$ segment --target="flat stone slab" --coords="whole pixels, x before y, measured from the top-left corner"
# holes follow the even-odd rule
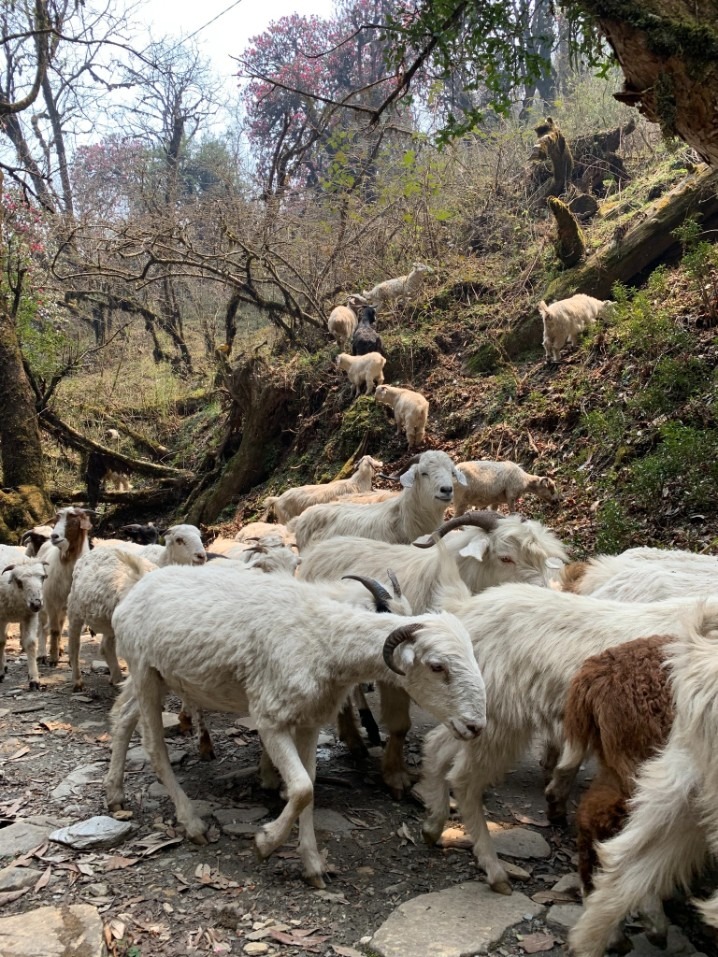
[[[42,907],[12,917],[0,918],[0,954],[4,957],[86,957],[106,957],[107,952],[104,943],[102,920],[96,908],[85,904],[57,907]]]
[[[261,806],[252,806],[254,807],[230,808],[220,808],[213,810],[212,814],[217,821],[222,826],[237,823],[251,823],[260,820],[269,814],[268,808]]]
[[[49,793],[54,800],[63,800],[79,793],[87,784],[101,781],[106,771],[106,764],[94,763],[79,768],[72,772],[66,777]]]
[[[105,815],[98,815],[67,827],[54,831],[49,836],[50,840],[80,850],[112,847],[124,841],[134,829],[133,824],[127,821],[121,821]]]
[[[531,830],[519,827],[498,830],[492,831],[491,835],[494,846],[498,854],[521,859],[544,859],[551,856],[551,848],[543,836]]]
[[[22,854],[44,843],[55,825],[40,825],[19,821],[0,829],[0,857]],[[0,949],[0,954],[4,953]]]
[[[0,869],[0,892],[16,891],[34,885],[41,876],[43,872],[34,868],[28,867],[19,867],[10,866]]]
[[[136,770],[145,766],[151,767],[150,759],[146,751],[141,745],[137,745],[130,748],[127,753],[126,759],[127,765],[132,765]],[[169,746],[168,749],[169,760],[172,765],[180,764],[187,756],[188,753],[186,749]]]
[[[356,829],[355,825],[340,813],[331,809],[323,808],[315,808],[314,813],[314,819],[315,829],[332,833],[347,833]]]
[[[546,916],[546,923],[564,933],[566,935],[579,919],[583,912],[583,908],[581,904],[557,904],[551,906]]]
[[[370,945],[372,951],[383,957],[466,957],[487,952],[488,948],[499,941],[509,928],[530,916],[535,917],[543,913],[544,908],[519,892],[506,896],[494,893],[483,883],[467,882],[442,891],[421,895],[400,905],[389,917],[372,938]]]

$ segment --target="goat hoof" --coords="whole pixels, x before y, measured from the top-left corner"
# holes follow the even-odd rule
[[[255,833],[254,846],[255,856],[260,862],[265,860],[272,854],[272,848],[268,846],[269,842],[266,834],[261,832],[256,834]]]
[[[500,880],[490,884],[490,887],[493,892],[507,896],[511,896],[513,892],[512,886],[508,880]]]
[[[200,761],[206,762],[215,760],[216,756],[215,752],[211,744],[208,748],[200,746],[198,750],[198,756]]]
[[[425,843],[430,846],[435,846],[442,834],[443,828],[437,831],[426,825],[422,825],[422,836]]]
[[[29,680],[29,691],[38,691],[41,689],[40,682],[35,680]]]
[[[306,875],[306,880],[310,885],[316,889],[321,890],[325,889],[326,884],[321,875]]]
[[[187,829],[187,835],[192,842],[193,843],[199,846],[204,846],[208,844],[208,839],[203,831],[199,833],[191,833]]]
[[[84,689],[84,685],[82,680],[80,679],[73,684],[73,693],[82,691]]]
[[[42,656],[38,656],[36,660],[39,664],[46,665],[48,664],[48,660],[47,655],[40,655]]]

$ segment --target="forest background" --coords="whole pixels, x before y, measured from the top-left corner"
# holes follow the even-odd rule
[[[130,520],[186,518],[211,529],[252,518],[266,492],[346,474],[364,450],[398,466],[406,452],[386,415],[370,398],[353,399],[336,374],[325,317],[345,296],[426,261],[434,271],[418,299],[379,314],[389,382],[420,388],[431,400],[429,443],[461,458],[508,457],[556,479],[564,496],[549,518],[581,547],[611,550],[650,540],[709,548],[716,534],[716,438],[715,323],[718,318],[715,174],[702,161],[714,161],[713,117],[684,104],[716,83],[709,10],[661,11],[661,34],[629,4],[554,7],[539,1],[479,5],[438,0],[415,7],[392,0],[338,0],[330,18],[293,14],[254,39],[237,59],[236,102],[193,45],[169,36],[140,50],[120,6],[39,1],[3,5],[0,169],[4,175],[0,328],[0,541],[16,541],[19,530],[49,517],[54,503],[100,502],[100,527]],[[620,306],[566,363],[549,369],[542,360],[537,303],[579,291],[616,298]],[[588,195],[594,204],[581,214],[584,245],[580,262],[567,269],[556,254],[556,227],[546,201],[559,196],[568,203]],[[625,52],[639,35],[660,68],[656,82],[638,87],[626,77]],[[575,160],[563,174],[535,131],[549,113]],[[131,475],[131,490],[109,489],[111,470]],[[222,106],[233,118],[219,133],[214,119]],[[606,34],[623,69],[612,64]]]

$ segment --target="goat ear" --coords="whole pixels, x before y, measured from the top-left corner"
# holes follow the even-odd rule
[[[90,518],[88,514],[83,513],[80,518],[80,528],[83,530],[88,531],[92,529],[92,523]]]
[[[488,535],[483,535],[472,538],[470,542],[461,549],[459,553],[461,557],[470,557],[474,558],[478,561],[482,561],[489,548],[490,543]]]
[[[452,466],[452,473],[457,482],[465,487],[468,483],[468,480],[465,474],[458,469],[454,466]]]
[[[400,476],[399,481],[404,488],[408,488],[413,486],[415,479],[418,465],[414,464],[405,472]]]

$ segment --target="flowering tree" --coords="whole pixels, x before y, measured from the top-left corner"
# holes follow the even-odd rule
[[[381,27],[387,14],[399,5],[394,0],[343,0],[330,19],[294,14],[274,23],[262,34],[253,38],[241,59],[241,75],[249,80],[243,93],[248,119],[247,133],[257,158],[258,170],[268,195],[281,192],[291,183],[314,185],[328,176],[338,153],[345,157],[348,142],[356,154],[360,120],[342,110],[341,105],[347,102],[368,114],[386,97],[390,83],[384,70],[384,44]],[[378,130],[368,137],[362,130],[369,152],[383,132]]]

